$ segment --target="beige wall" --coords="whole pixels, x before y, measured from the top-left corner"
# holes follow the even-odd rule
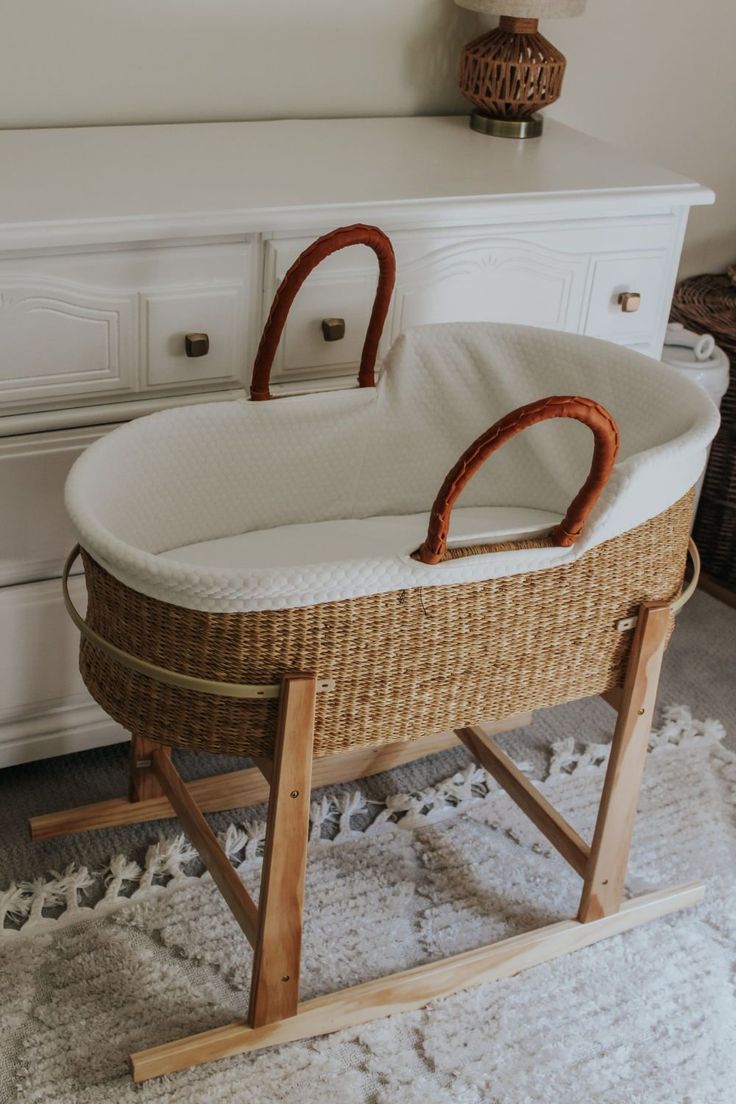
[[[2,0],[0,27],[0,126],[29,126],[338,115],[422,114],[463,111],[463,102],[453,88],[458,45],[484,26],[483,19],[445,0],[152,0]],[[684,0],[590,0],[583,18],[545,22],[543,31],[568,54],[569,67],[563,99],[552,111],[558,118],[705,182],[719,193],[716,207],[693,212],[682,271],[719,270],[736,256],[736,1],[705,0],[695,8]]]
[[[709,185],[717,193],[715,206],[694,209],[690,217],[681,274],[722,270],[736,258],[736,0],[702,0],[697,6],[683,0],[589,0],[585,15],[576,19],[545,22],[543,29],[569,58],[563,98],[551,111],[562,120]]]

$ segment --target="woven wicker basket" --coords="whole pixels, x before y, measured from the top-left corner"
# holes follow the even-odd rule
[[[698,332],[708,331],[729,356],[731,367],[731,383],[721,403],[721,426],[712,446],[693,534],[701,552],[704,569],[718,582],[736,591],[736,283],[727,275],[700,275],[684,281],[676,288],[671,317]]]
[[[692,508],[692,492],[669,509],[635,529],[595,547],[572,564],[485,582],[437,588],[418,588],[296,609],[227,614],[204,613],[162,603],[127,588],[85,555],[89,626],[111,643],[155,664],[198,677],[234,682],[273,682],[290,669],[308,670],[335,681],[335,692],[318,696],[314,751],[317,758],[353,747],[419,738],[432,733],[597,694],[621,684],[632,635],[615,627],[645,600],[670,600],[678,593],[684,574]],[[93,696],[111,716],[129,730],[171,746],[245,755],[271,755],[276,727],[277,702],[221,698],[163,685],[122,666],[86,639],[81,647],[81,671]]]

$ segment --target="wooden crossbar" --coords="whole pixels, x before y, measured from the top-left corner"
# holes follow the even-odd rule
[[[419,1009],[433,999],[514,974],[665,915],[695,905],[703,899],[703,883],[693,882],[630,899],[623,904],[619,912],[588,923],[566,920],[486,946],[300,1003],[296,1015],[255,1029],[240,1021],[131,1054],[132,1079],[138,1082],[200,1064],[278,1044],[319,1036],[391,1014]]]
[[[590,854],[590,847],[526,777],[513,761],[486,732],[476,727],[467,727],[456,730],[456,734],[480,765],[486,769],[580,876],[584,877]]]
[[[171,803],[166,797],[157,796],[134,801],[124,798],[115,798],[33,817],[28,821],[32,840],[48,839],[66,834],[170,818],[176,815]],[[312,775],[312,788],[345,782],[387,771],[402,764],[455,746],[458,739],[454,732],[443,732],[414,740],[357,748],[314,761]],[[246,807],[268,801],[269,785],[261,769],[246,768],[183,783],[201,812],[213,812]],[[532,714],[524,712],[483,727],[498,734],[531,724]]]
[[[608,705],[616,711],[618,711],[621,705],[623,692],[622,687],[616,687],[608,691],[604,691],[600,696]]]
[[[187,836],[196,849],[239,924],[252,946],[256,945],[258,926],[258,909],[220,845],[215,835],[182,780],[164,749],[155,749],[152,753],[153,770],[172,806],[179,818]]]

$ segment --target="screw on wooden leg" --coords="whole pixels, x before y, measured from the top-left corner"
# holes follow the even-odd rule
[[[163,792],[161,786],[152,769],[152,753],[154,749],[160,749],[169,757],[171,753],[170,749],[162,749],[160,745],[145,737],[134,734],[131,738],[130,757],[129,790],[129,799],[132,803],[161,796]]]

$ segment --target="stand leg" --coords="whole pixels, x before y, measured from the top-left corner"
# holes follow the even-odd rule
[[[296,1015],[298,1003],[304,888],[308,831],[314,728],[316,681],[314,675],[290,674],[283,681],[270,791],[266,843],[259,899],[259,920],[250,997],[249,1023],[254,1028]]]
[[[588,922],[617,912],[621,905],[633,831],[667,632],[672,614],[667,603],[646,603],[641,606],[618,711],[618,715],[578,914],[579,922]]]
[[[171,750],[144,737],[133,734],[131,738],[130,754],[129,801],[134,803],[161,796],[163,791],[153,769],[153,752],[156,750],[170,758]]]

